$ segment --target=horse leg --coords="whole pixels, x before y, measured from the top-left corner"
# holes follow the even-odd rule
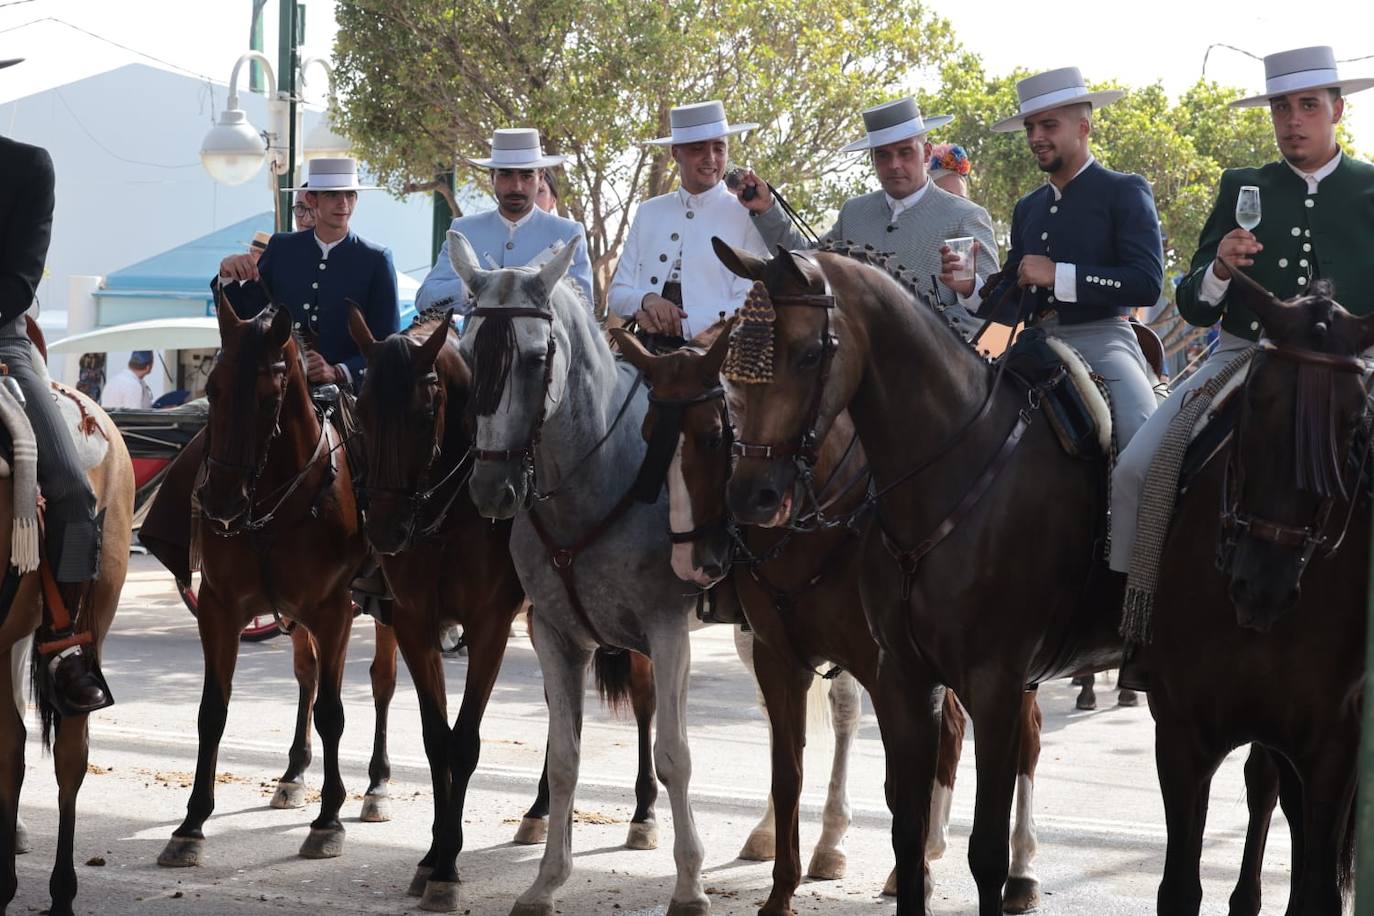
[[[397,671],[397,637],[393,628],[375,620],[375,655],[369,670],[375,709],[374,745],[369,765],[369,783],[359,819],[364,822],[385,822],[390,820],[389,783],[391,772],[387,750],[387,729],[389,709],[395,691]]]
[[[185,817],[156,861],[163,867],[188,867],[201,865],[205,842],[203,826],[213,810],[218,748],[225,726],[237,659],[242,621],[212,590],[203,585],[199,595],[197,623],[201,639],[205,667],[203,688],[198,717],[198,750],[195,778]]]
[[[967,726],[967,718],[953,690],[945,689],[939,721],[939,741],[935,773],[935,782],[932,789],[923,870],[925,877],[925,896],[927,911],[933,895],[934,883],[930,863],[943,857],[948,845],[948,834],[952,803],[952,796]],[[897,896],[897,872],[895,866],[890,873],[882,892],[884,896]]]
[[[1276,755],[1259,744],[1252,744],[1244,768],[1249,816],[1245,843],[1238,881],[1229,901],[1229,916],[1259,916],[1262,898],[1262,863],[1273,811],[1279,796],[1279,762]],[[1296,862],[1292,874],[1298,875]]]
[[[658,847],[658,829],[655,812],[658,788],[653,759],[653,721],[656,710],[656,698],[653,681],[653,664],[647,657],[633,652],[630,659],[630,680],[631,702],[636,722],[638,739],[638,767],[635,788],[636,806],[625,844],[628,849],[651,850]]]
[[[1075,702],[1075,708],[1081,711],[1091,711],[1097,709],[1097,702],[1095,692],[1095,674],[1089,673],[1073,679],[1071,682],[1080,686],[1080,691]]]
[[[549,830],[536,881],[517,899],[510,916],[554,916],[554,892],[565,883],[571,872],[571,837],[573,796],[578,777],[585,679],[592,654],[590,649],[569,643],[561,632],[543,625],[534,644],[543,675],[549,715],[549,732],[547,762],[550,800]]]
[[[974,673],[970,680],[976,687],[976,694],[968,697],[974,721],[977,786],[974,819],[968,854],[969,863],[978,891],[980,916],[1000,916],[1002,909],[1002,893],[1009,874],[1009,827],[1024,726],[1022,715],[1024,689],[1022,684],[991,671]]]
[[[58,787],[58,808],[59,818],[57,850],[49,884],[52,916],[73,916],[72,903],[77,893],[77,877],[74,865],[74,842],[76,815],[76,800],[87,773],[89,753],[88,716],[82,716],[59,720],[53,747],[54,764]]]
[[[1197,736],[1172,723],[1172,717],[1152,699],[1152,710],[1156,716],[1156,759],[1168,834],[1165,865],[1157,897],[1158,916],[1197,916],[1201,908],[1202,892],[1199,866],[1212,777],[1225,754],[1205,747]]]
[[[433,643],[433,635],[421,608],[400,606],[394,616],[394,636],[416,689],[422,726],[422,739],[431,774],[434,808],[430,847],[418,864],[407,894],[414,897],[421,897],[438,858],[437,850],[442,822],[446,812],[450,787],[447,748],[450,732],[446,708],[446,685],[442,656]]]
[[[1353,832],[1355,825],[1351,810],[1355,802],[1358,771],[1359,729],[1352,721],[1339,721],[1338,726],[1327,729],[1329,738],[1317,744],[1318,751],[1295,762],[1302,784],[1302,831],[1304,835],[1300,876],[1287,910],[1287,916],[1341,916],[1344,910],[1344,892],[1353,867]]]
[[[510,629],[509,608],[506,614],[489,611],[464,623],[464,637],[468,652],[467,674],[464,691],[456,723],[447,741],[447,761],[450,784],[446,810],[440,820],[435,852],[434,869],[425,888],[420,906],[422,910],[445,912],[457,910],[459,903],[459,879],[455,862],[463,847],[463,818],[467,788],[480,757],[480,725],[504,656]],[[432,650],[436,666],[442,664],[439,652]]]
[[[306,801],[306,789],[305,774],[312,760],[310,729],[318,679],[318,663],[311,635],[305,627],[297,625],[291,631],[294,673],[299,687],[298,708],[293,741],[289,754],[287,770],[279,780],[278,786],[270,802],[271,807],[278,809],[304,808]]]
[[[549,786],[548,767],[549,747],[546,739],[546,751],[543,767],[538,785],[536,798],[529,809],[524,815],[512,842],[521,845],[535,845],[544,842],[547,836],[549,808]],[[548,701],[546,692],[546,708]]]
[[[22,642],[10,647],[8,663],[0,667],[10,680],[0,692],[0,733],[6,737],[0,757],[0,912],[4,912],[18,890],[15,857],[20,851],[18,807],[25,770],[25,753],[26,731],[21,704],[23,694],[19,686],[28,667],[21,662],[28,657]],[[15,702],[3,702],[7,696],[15,696]]]
[[[885,796],[892,815],[892,838],[896,869],[897,916],[915,916],[928,912],[929,889],[927,869],[923,854],[928,830],[940,735],[940,720],[944,691],[917,660],[884,653],[880,662],[876,690],[872,695],[883,739],[886,762]]]
[[[748,836],[737,858],[748,861],[769,861],[774,859],[776,851],[776,816],[774,800],[770,792],[764,814]],[[737,655],[748,670],[754,671],[755,640],[753,632],[740,627],[734,627],[734,642]],[[763,710],[768,723],[771,748],[773,741],[773,721],[767,714],[766,704],[762,692],[756,692],[757,701]]]
[[[1009,876],[1003,894],[1003,913],[1020,914],[1034,911],[1040,904],[1040,883],[1034,871],[1033,862],[1038,846],[1034,815],[1034,780],[1041,749],[1040,737],[1044,718],[1038,705],[1038,690],[1028,690],[1023,693],[1021,707],[1021,728],[1016,787],[1015,821],[1012,834]]]
[[[847,867],[847,856],[843,844],[852,819],[847,787],[849,759],[861,716],[861,688],[850,672],[843,672],[829,681],[828,700],[830,707],[834,747],[830,780],[827,789],[827,797],[822,816],[822,831],[807,869],[807,877],[820,880],[837,880],[844,877]]]
[[[685,624],[664,633],[658,641],[649,636],[653,650],[655,687],[659,703],[659,723],[655,743],[655,761],[659,777],[668,793],[674,821],[674,856],[677,872],[677,881],[665,916],[703,916],[710,911],[710,903],[701,883],[701,870],[704,854],[690,805],[689,789],[692,767],[686,728],[687,697],[690,666],[690,642]]]
[[[770,803],[775,813],[776,849],[771,894],[759,911],[759,916],[794,916],[791,901],[801,878],[799,839],[799,809],[804,761],[808,692],[812,676],[788,656],[782,655],[760,641],[753,646],[753,664],[770,727],[771,741],[771,770]]]
[[[315,723],[324,753],[324,778],[322,783],[320,811],[299,851],[300,857],[313,859],[337,857],[342,854],[345,832],[338,815],[346,795],[339,764],[339,746],[344,728],[345,718],[341,689],[347,647],[353,620],[351,596],[345,589],[336,594],[326,596],[316,608],[314,638],[319,651],[320,676],[315,711]]]

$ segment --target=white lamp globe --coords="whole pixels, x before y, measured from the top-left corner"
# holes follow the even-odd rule
[[[211,176],[219,183],[232,186],[247,182],[260,171],[266,158],[266,144],[257,130],[248,121],[244,111],[235,107],[223,111],[218,122],[207,134],[202,144],[200,155],[202,163]]]
[[[321,119],[305,138],[303,155],[306,161],[321,158],[338,158],[349,157],[352,144],[335,130],[334,107],[330,105]]]

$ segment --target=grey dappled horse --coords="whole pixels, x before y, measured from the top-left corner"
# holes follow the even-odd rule
[[[638,651],[652,658],[658,711],[655,763],[672,805],[677,881],[667,913],[671,916],[698,916],[711,910],[701,882],[702,849],[687,797],[691,769],[685,719],[690,653],[691,600],[671,568],[667,502],[661,493],[652,504],[626,498],[646,448],[640,430],[648,399],[634,369],[615,360],[586,303],[571,283],[561,283],[576,248],[567,245],[542,266],[483,271],[469,242],[460,233],[449,232],[451,263],[475,299],[459,347],[473,374],[477,458],[469,487],[478,510],[492,518],[516,517],[510,547],[521,581],[535,608],[536,650],[544,676],[550,723],[548,761],[551,801],[547,843],[536,882],[517,900],[511,916],[552,916],[555,893],[571,875],[571,805],[578,775],[584,687],[588,665],[599,643]],[[560,553],[561,575],[532,518],[532,512]],[[576,585],[573,598],[562,577],[570,572]]]

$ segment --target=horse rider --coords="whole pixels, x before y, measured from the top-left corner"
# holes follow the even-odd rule
[[[390,250],[358,236],[349,226],[360,190],[376,189],[358,184],[356,161],[351,158],[318,158],[308,162],[309,176],[302,199],[316,215],[314,229],[274,235],[258,259],[248,254],[230,255],[221,262],[218,280],[222,288],[234,280],[241,284],[233,303],[240,318],[251,318],[269,304],[263,286],[255,282],[262,278],[275,301],[290,310],[294,329],[301,332],[310,343],[306,355],[308,381],[313,385],[336,383],[342,390],[356,389],[366,363],[347,329],[348,299],[358,303],[375,338],[381,339],[399,330],[399,312],[396,275]]]
[[[1163,255],[1160,223],[1150,186],[1143,176],[1113,172],[1097,163],[1089,150],[1093,111],[1122,97],[1121,91],[1089,92],[1078,68],[1069,67],[1039,74],[1017,82],[1020,112],[991,126],[996,133],[1024,130],[1030,150],[1049,182],[1020,199],[1013,210],[1010,253],[998,281],[983,290],[979,314],[1009,325],[1021,319],[1066,341],[1080,352],[1109,388],[1117,447],[1123,450],[1158,407],[1153,377],[1127,317],[1133,308],[1155,304],[1163,286]],[[1114,517],[1112,539],[1115,544],[1121,517]]]
[[[460,217],[452,221],[450,230],[463,233],[486,268],[525,266],[543,251],[569,244],[578,245],[568,276],[574,281],[590,308],[594,300],[591,268],[583,225],[536,206],[536,196],[546,170],[562,165],[565,157],[545,155],[537,129],[517,128],[493,131],[490,157],[466,160],[478,168],[489,170],[497,209]],[[451,306],[463,314],[470,308],[464,284],[452,267],[447,239],[416,297],[416,309]]]
[[[952,116],[940,115],[924,118],[914,99],[907,97],[863,111],[866,136],[843,147],[841,153],[867,152],[882,189],[846,200],[833,227],[822,238],[826,241],[849,241],[894,253],[900,265],[915,273],[921,286],[930,281],[933,295],[966,338],[983,324],[972,317],[969,309],[976,306],[976,292],[997,268],[997,247],[990,217],[984,208],[935,184],[925,167],[932,149],[927,134],[953,120]],[[795,249],[813,247],[792,226],[767,184],[750,170],[735,189],[740,203],[752,213],[757,229],[770,247],[780,245]],[[974,277],[956,280],[954,276],[961,259],[945,245],[945,239],[975,238]],[[755,189],[753,199],[746,199],[746,190]]]
[[[1148,469],[1174,417],[1200,387],[1253,347],[1263,331],[1254,313],[1229,299],[1230,265],[1238,266],[1265,288],[1282,299],[1302,295],[1318,278],[1331,281],[1343,305],[1358,315],[1374,311],[1374,279],[1366,265],[1374,240],[1374,165],[1354,159],[1339,147],[1335,133],[1343,114],[1345,95],[1374,86],[1374,78],[1341,79],[1331,47],[1319,46],[1285,51],[1265,56],[1265,92],[1230,103],[1233,108],[1269,107],[1280,159],[1259,167],[1228,169],[1222,174],[1217,199],[1201,234],[1189,270],[1176,291],[1181,317],[1201,328],[1221,324],[1218,346],[1200,367],[1176,389],[1121,454],[1113,477],[1113,511],[1122,524],[1114,526],[1111,567],[1128,573],[1137,534],[1136,520]],[[1258,187],[1262,202],[1262,220],[1252,231],[1238,226],[1236,216],[1237,197],[1242,186]]]
[[[46,599],[38,641],[45,687],[66,713],[76,714],[103,708],[112,702],[91,654],[82,648],[91,642],[91,633],[74,630],[92,581],[98,575],[103,512],[97,513],[97,500],[46,376],[34,363],[36,350],[28,338],[25,314],[35,300],[50,241],[54,204],[55,173],[47,150],[0,136],[0,359],[18,384],[39,451],[38,479],[46,503],[44,549],[62,607],[56,608]],[[0,70],[19,63],[22,59],[0,60]]]
[[[717,321],[723,311],[732,312],[742,305],[752,283],[731,273],[716,257],[711,242],[713,236],[763,257],[769,250],[748,212],[740,208],[723,182],[728,160],[729,138],[758,127],[751,123],[730,125],[720,100],[675,107],[670,112],[670,135],[648,141],[648,145],[667,147],[679,170],[679,188],[639,204],[607,296],[610,311],[624,319],[634,319],[642,331],[671,338],[690,339]]]

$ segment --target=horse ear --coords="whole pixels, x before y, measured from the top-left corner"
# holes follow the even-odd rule
[[[1281,337],[1291,324],[1295,311],[1239,268],[1227,265],[1233,279],[1228,294],[1228,299],[1249,309],[1258,317],[1267,335],[1274,337]]]
[[[347,300],[349,309],[348,322],[348,329],[361,354],[368,357],[372,348],[376,342],[367,324],[359,306],[351,300]]]
[[[743,250],[733,247],[718,237],[712,236],[712,246],[718,258],[732,273],[749,280],[762,281],[765,277],[768,261]]]
[[[731,335],[737,320],[734,315],[724,323],[718,336],[706,353],[703,359],[702,366],[705,380],[709,383],[714,383],[718,377],[730,347]]]
[[[563,279],[571,265],[573,259],[581,244],[581,236],[575,236],[570,242],[564,243],[558,251],[539,270],[538,276],[546,291],[551,295],[558,282]]]
[[[447,233],[448,249],[451,264],[454,270],[474,296],[485,282],[489,272],[481,269],[475,252],[468,240],[459,232],[450,229]]]
[[[804,288],[810,286],[811,280],[798,262],[794,253],[783,246],[778,244],[775,260],[779,261],[787,274]]]
[[[419,347],[415,364],[418,373],[426,373],[432,369],[441,349],[446,341],[451,325],[452,309],[446,313],[444,320],[438,323],[424,343]]]
[[[216,315],[222,339],[226,339],[230,333],[238,327],[240,320],[230,303],[228,296],[220,289],[216,289]]]
[[[292,325],[292,318],[288,309],[284,307],[273,307],[266,339],[274,351],[284,347],[291,335]]]
[[[609,330],[610,335],[619,346],[622,356],[636,368],[647,374],[650,370],[657,358],[647,350],[633,334],[624,328],[616,327]]]

